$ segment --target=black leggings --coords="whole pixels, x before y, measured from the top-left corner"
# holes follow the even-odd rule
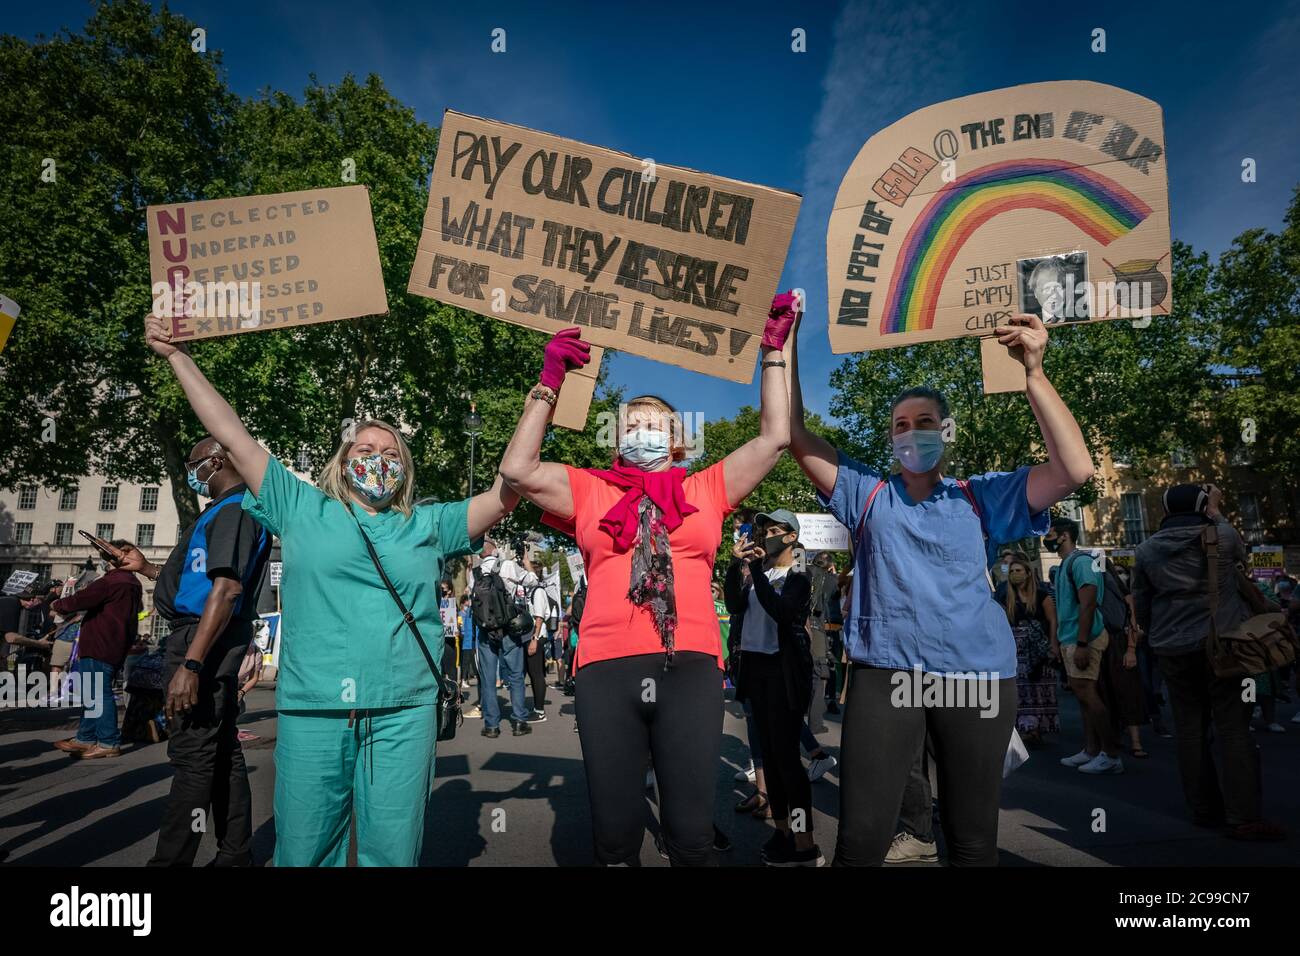
[[[537,711],[544,711],[546,701],[545,654],[543,644],[539,641],[536,651],[533,655],[527,655],[527,644],[523,647],[526,659],[526,672],[531,684],[533,699],[533,709]]]
[[[647,763],[653,761],[660,801],[660,821],[672,865],[715,865],[712,845],[716,779],[720,757],[723,708],[721,673],[713,656],[696,652],[678,652],[668,668],[662,652],[594,662],[577,671],[575,707],[589,793],[596,861],[607,866],[634,862],[639,858],[647,818],[645,778]]]
[[[785,821],[793,810],[798,815],[789,821],[793,828],[802,832],[812,833],[811,785],[800,757],[800,736],[805,712],[790,710],[780,655],[743,651],[741,665],[746,692],[750,699],[754,721],[759,733],[768,798],[774,821]]]
[[[877,668],[855,663],[850,666],[841,742],[841,814],[834,866],[881,866],[896,831],[904,791],[917,754],[929,732],[937,766],[941,820],[950,866],[997,865],[997,834],[1003,763],[1018,708],[1015,678],[995,681],[996,717],[983,717],[978,706],[894,706],[895,674],[912,686],[913,672]]]

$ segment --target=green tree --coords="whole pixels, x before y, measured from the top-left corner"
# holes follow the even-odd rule
[[[1219,342],[1218,360],[1231,374],[1234,386],[1223,393],[1217,425],[1229,452],[1253,434],[1250,450],[1252,466],[1284,478],[1300,473],[1300,320],[1300,188],[1296,188],[1280,234],[1254,228],[1237,237],[1219,261],[1212,284],[1218,296]],[[1292,527],[1298,525],[1293,494],[1281,496],[1289,508]]]

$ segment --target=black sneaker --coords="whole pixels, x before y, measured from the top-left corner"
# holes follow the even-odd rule
[[[724,832],[714,825],[714,830],[713,847],[715,851],[722,852],[726,852],[732,850],[732,844],[730,840]]]
[[[793,841],[792,836],[781,830],[776,830],[766,843],[760,848],[760,860],[767,865],[783,865],[779,861],[787,858],[793,852]]]
[[[512,721],[512,736],[522,736],[532,733],[532,728],[527,722],[519,721]]]
[[[496,738],[500,736],[500,731],[499,727],[484,727],[481,732],[481,735],[488,738]]]
[[[534,710],[527,719],[528,724],[545,722],[547,719],[546,713],[541,710]]]

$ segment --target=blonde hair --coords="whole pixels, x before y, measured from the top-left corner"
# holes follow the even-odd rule
[[[355,424],[345,436],[317,477],[317,486],[322,492],[348,506],[353,500],[351,480],[344,472],[351,448],[356,444],[356,436],[368,428],[380,428],[390,433],[396,441],[399,461],[403,471],[403,483],[389,505],[409,518],[412,514],[415,491],[415,480],[413,459],[406,441],[398,429],[385,421],[374,419],[367,419]]]
[[[686,448],[684,425],[680,415],[672,405],[660,397],[652,394],[643,394],[627,401],[624,406],[625,414],[637,409],[650,410],[669,417],[671,430],[670,445],[673,461],[679,461],[685,458]]]

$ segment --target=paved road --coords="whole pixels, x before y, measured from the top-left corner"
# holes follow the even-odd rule
[[[1266,811],[1270,818],[1298,829],[1290,842],[1271,845],[1242,844],[1190,826],[1185,820],[1171,742],[1144,731],[1151,759],[1127,762],[1127,774],[1096,779],[1059,766],[1057,758],[1075,752],[1079,738],[1077,706],[1067,694],[1062,701],[1064,728],[1057,740],[1035,752],[1004,786],[999,843],[1003,865],[1294,865],[1300,861],[1300,726],[1289,722],[1296,705],[1280,708],[1288,734],[1257,733],[1263,756]],[[467,721],[454,742],[441,745],[422,861],[431,866],[584,865],[592,860],[586,790],[571,701],[552,688],[550,718],[526,737],[481,738],[481,721]],[[75,725],[71,711],[0,711],[0,847],[8,851],[8,865],[142,865],[150,856],[170,776],[164,746],[138,747],[116,760],[80,763],[50,748]],[[768,827],[731,810],[738,797],[731,777],[746,755],[744,723],[738,705],[728,702],[724,729],[723,760],[718,776],[716,818],[735,843],[723,863],[754,866]],[[270,813],[276,724],[272,690],[256,688],[241,726],[260,738],[245,744],[254,797],[256,858],[268,860],[275,841]],[[828,859],[834,846],[839,779],[833,771],[814,786],[815,830]],[[831,718],[823,742],[831,753],[838,753],[839,725]],[[648,837],[641,855],[643,866],[665,866]],[[1105,832],[1093,832],[1096,809],[1105,810]],[[209,861],[215,850],[207,837],[198,862]]]

